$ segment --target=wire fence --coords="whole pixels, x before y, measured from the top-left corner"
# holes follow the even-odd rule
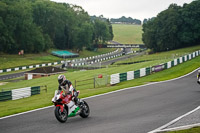
[[[88,88],[86,89],[93,88],[97,88],[102,86],[106,86],[108,84],[108,80],[109,76],[105,74],[100,74],[96,75],[92,78],[90,78],[82,80],[75,80],[75,88],[83,89]]]

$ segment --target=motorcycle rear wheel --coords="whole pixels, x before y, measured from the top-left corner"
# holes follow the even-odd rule
[[[87,118],[89,116],[90,112],[89,105],[84,101],[83,100],[83,105],[80,115],[82,118]]]
[[[68,117],[68,111],[64,108],[63,107],[63,112],[61,112],[61,108],[58,106],[56,107],[54,113],[55,111],[55,115],[58,121],[62,123],[66,122]]]

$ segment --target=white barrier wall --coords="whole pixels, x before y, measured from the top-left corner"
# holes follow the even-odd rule
[[[181,57],[180,56],[179,61],[181,64],[183,62],[183,58],[185,57]]]
[[[16,89],[12,90],[12,100],[16,100],[21,98],[30,97],[31,95],[31,87],[26,87],[28,88],[24,88]]]
[[[184,56],[185,61],[187,61],[187,55]]]
[[[171,68],[171,61],[170,61],[168,62],[167,63],[167,68]]]
[[[174,66],[178,65],[177,64],[177,59],[174,59]]]
[[[120,78],[119,73],[115,74],[112,74],[111,77],[110,84],[115,84],[120,82]]]
[[[191,60],[191,54],[189,54],[189,60]]]
[[[120,75],[125,75],[124,74],[124,73],[119,74],[121,73],[113,74],[111,76],[111,80],[110,84],[115,84],[120,82],[121,81],[132,80],[132,79],[145,76],[148,74],[146,73],[151,74],[151,69],[149,73],[149,68],[147,69],[148,68],[143,68],[139,70],[139,72],[138,74],[138,69],[136,73],[136,71],[130,71],[126,73],[127,75],[126,80],[125,80],[123,76],[121,76],[121,80],[120,77]],[[182,57],[180,57],[177,59],[172,60],[174,61],[170,61],[166,63],[165,64],[165,70],[167,67],[167,69],[172,67],[172,62],[174,67],[175,66],[179,64],[180,63],[183,63],[184,60],[184,62],[186,61],[196,57],[198,55],[200,55],[200,50],[195,52],[194,52],[191,54],[186,55]],[[141,75],[138,75],[139,73]],[[179,62],[177,61],[179,60]]]
[[[131,71],[127,72],[127,80],[131,80],[134,79],[134,71]]]
[[[140,68],[140,77],[142,77],[146,75],[146,68],[142,68],[141,70]]]

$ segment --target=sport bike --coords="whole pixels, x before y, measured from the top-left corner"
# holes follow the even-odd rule
[[[55,116],[59,122],[63,123],[67,121],[68,117],[71,117],[79,115],[83,118],[87,118],[89,116],[90,112],[89,106],[88,105],[84,100],[80,99],[79,98],[79,102],[77,106],[74,101],[72,99],[72,95],[70,94],[66,95],[66,96],[62,94],[63,92],[62,90],[59,94],[57,89],[55,92],[54,98],[53,96],[52,101],[54,103],[55,107],[56,107],[54,113],[55,111]],[[80,93],[79,91],[78,94]]]

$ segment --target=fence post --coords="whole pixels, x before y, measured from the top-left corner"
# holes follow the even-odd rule
[[[45,90],[47,94],[47,85],[45,85]]]
[[[95,87],[95,76],[94,78],[94,89]]]
[[[75,89],[76,87],[76,79],[75,81]]]

